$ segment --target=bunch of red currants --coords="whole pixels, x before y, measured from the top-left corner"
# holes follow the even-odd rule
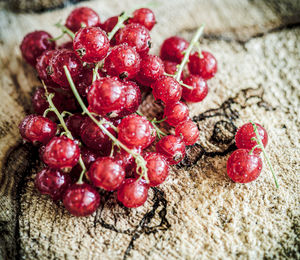
[[[35,91],[32,101],[36,114],[26,116],[19,126],[20,133],[24,140],[40,145],[40,156],[46,167],[36,175],[36,187],[43,194],[48,194],[54,200],[62,200],[66,209],[75,216],[85,216],[94,212],[100,204],[100,196],[97,187],[107,191],[117,191],[117,198],[125,206],[130,208],[142,206],[147,199],[149,187],[154,187],[164,182],[169,173],[169,165],[177,164],[184,158],[186,145],[193,145],[199,137],[199,131],[195,123],[190,119],[188,106],[181,99],[190,102],[201,102],[208,93],[207,80],[213,77],[217,70],[217,61],[211,53],[203,51],[192,52],[204,30],[201,26],[190,43],[178,36],[170,37],[164,41],[161,48],[160,57],[148,54],[151,44],[150,31],[156,23],[154,13],[148,8],[136,9],[131,16],[123,13],[118,17],[111,17],[102,24],[96,11],[86,7],[80,7],[71,12],[64,25],[56,24],[61,30],[61,35],[55,38],[45,31],[35,31],[25,36],[20,47],[24,59],[36,69],[43,86]],[[142,99],[141,90],[152,89],[153,97],[165,106],[163,120],[149,119],[137,111]],[[170,126],[175,127],[175,134],[167,135],[156,125],[165,120]],[[55,42],[66,34],[73,39],[57,47]],[[145,151],[156,139],[160,139],[156,144],[156,152]]]

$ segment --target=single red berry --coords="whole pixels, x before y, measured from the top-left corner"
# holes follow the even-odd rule
[[[119,81],[117,77],[113,77],[111,78],[102,78],[94,82],[91,87],[88,93],[87,97],[89,105],[89,110],[103,116],[109,113],[115,112],[116,113],[120,112],[124,108],[125,100],[125,87],[123,83]]]
[[[202,57],[200,59],[198,51],[190,55],[188,65],[189,71],[193,74],[201,76],[203,79],[207,80],[211,78],[216,74],[217,70],[217,61],[213,55],[210,52],[202,51]]]
[[[44,31],[35,31],[26,35],[23,40],[20,46],[20,47],[23,57],[30,65],[35,66],[36,64],[36,60],[43,52],[47,50],[51,50],[55,49],[55,42],[49,40],[53,37],[50,34]]]
[[[256,135],[254,131],[253,126],[251,123],[247,123],[240,127],[235,135],[235,139],[236,145],[239,149],[250,149],[250,151],[253,147],[257,145],[257,143],[254,139],[253,141],[252,138],[256,138]],[[260,124],[256,123],[255,124],[256,126],[261,140],[265,148],[268,142],[268,135],[266,130]],[[254,153],[260,154],[262,150],[259,148],[255,148]]]
[[[120,45],[114,46],[111,50],[110,54],[106,57],[104,65],[104,68],[110,76],[118,76],[122,79],[124,78],[128,79],[132,79],[136,76],[140,69],[140,60],[141,60],[139,55],[136,51],[135,48],[131,47],[126,44],[122,44]]]
[[[133,17],[128,20],[128,23],[137,23],[142,25],[146,27],[149,31],[153,28],[156,23],[155,15],[154,15],[153,11],[147,8],[142,8],[135,10],[133,13]]]
[[[86,27],[78,30],[73,41],[73,48],[76,53],[81,60],[85,62],[94,63],[98,62],[105,58],[108,52],[110,46],[108,38],[106,34],[103,30],[98,27]]]
[[[147,184],[140,180],[140,181],[136,179],[132,178],[127,178],[129,179],[125,179],[125,180],[118,190],[117,197],[120,202],[126,207],[131,208],[135,208],[143,205],[146,201],[148,196],[148,192],[149,188]]]
[[[87,66],[81,70],[81,71],[79,75],[78,81],[76,83],[76,88],[79,93],[82,97],[86,97],[89,90],[92,84],[93,74],[93,70]]]
[[[165,104],[172,103],[179,101],[181,98],[182,92],[182,88],[181,86],[174,78],[166,76],[162,76],[153,84],[151,86],[153,90],[153,95],[156,100],[162,100]]]
[[[187,145],[191,145],[195,144],[199,137],[199,133],[200,134],[197,126],[193,121],[189,120],[185,121],[184,121],[178,124],[175,129],[175,135],[181,137],[182,137],[182,139],[186,146]]]
[[[130,81],[124,81],[123,84],[125,87],[125,101],[124,108],[120,111],[119,116],[121,116],[123,117],[131,114],[137,111],[138,108],[141,103],[141,93],[140,89],[134,82]]]
[[[175,103],[170,103],[166,105],[164,111],[164,116],[162,117],[166,118],[166,122],[170,125],[175,127],[176,126],[180,123],[187,120],[189,117],[189,109],[187,105],[182,102],[179,101]]]
[[[83,26],[88,27],[95,27],[101,25],[100,18],[96,12],[92,9],[87,7],[80,7],[75,9],[71,12],[67,18],[65,26],[71,30],[71,31],[76,32]]]
[[[62,196],[65,191],[71,184],[71,179],[69,175],[69,174],[62,172],[61,171],[49,168],[45,168],[37,174],[35,181],[35,184],[40,193],[49,195],[53,200],[57,200],[62,198]]]
[[[241,183],[247,183],[253,181],[257,179],[261,172],[262,168],[262,161],[259,155],[254,153],[250,155],[250,150],[246,149],[237,149],[232,153],[228,159],[227,164],[227,171],[228,177],[232,179],[234,182]]]
[[[87,216],[91,214],[96,211],[100,203],[100,196],[96,189],[91,186],[92,185],[86,184],[73,184],[72,186],[67,189],[64,195],[63,202],[63,203],[65,207],[72,215],[77,216]]]
[[[194,75],[190,75],[190,76],[184,79],[184,83],[192,87],[193,87],[193,89],[183,88],[182,97],[185,101],[190,102],[200,102],[207,96],[208,92],[208,88],[207,83],[205,80],[198,76]]]
[[[184,51],[188,48],[189,44],[186,40],[182,38],[177,36],[174,36],[169,38],[164,41],[161,47],[160,53],[160,57],[164,60],[169,60],[175,62],[180,63],[182,59],[184,56]]]
[[[185,155],[185,145],[183,141],[180,137],[172,135],[167,135],[169,136],[164,136],[161,140],[157,142],[156,147],[156,151],[159,153],[163,154],[171,165],[177,164],[182,160],[184,159]]]
[[[58,50],[62,49],[66,49],[73,50],[73,41],[68,41],[61,44],[61,45],[57,47]]]
[[[57,129],[57,125],[49,119],[45,117],[36,115],[29,115],[28,117],[27,115],[19,125],[19,130],[21,135],[24,139],[28,141],[35,142],[47,143],[51,138],[55,136]]]
[[[62,137],[53,137],[46,146],[43,155],[43,161],[50,167],[56,169],[68,170],[76,165],[79,159],[80,153],[80,149],[78,145],[75,141],[70,139],[65,136],[60,136]]]
[[[140,147],[143,149],[147,147],[155,140],[156,134],[156,133],[152,125],[145,117],[137,115],[138,114],[132,114],[122,119],[121,123],[118,126],[118,139],[124,144],[131,148],[136,147]]]
[[[163,61],[165,72],[168,74],[175,75],[178,70],[178,67],[176,66],[180,65],[178,63],[166,60],[164,61]]]
[[[81,127],[86,117],[81,114],[73,114],[68,117],[66,121],[66,125],[69,130],[74,138],[79,138],[80,136]]]
[[[108,18],[100,27],[107,33],[111,32],[116,25],[118,21],[118,16],[115,16]]]
[[[78,111],[80,107],[74,95],[69,92],[65,92],[65,93],[62,91],[58,93],[61,95],[61,99],[62,101],[61,106],[63,111],[74,112]]]
[[[90,179],[94,186],[101,188],[108,191],[113,191],[119,188],[119,187],[123,182],[125,178],[125,172],[123,167],[114,159],[110,157],[104,157],[97,159],[91,166],[89,170],[88,175]]]
[[[117,162],[121,165],[122,165],[125,170],[125,172],[128,178],[129,173],[134,169],[135,165],[136,166],[134,157],[123,149],[120,149],[120,151],[114,153],[114,157]],[[141,148],[139,147],[130,149],[139,154],[141,153]]]

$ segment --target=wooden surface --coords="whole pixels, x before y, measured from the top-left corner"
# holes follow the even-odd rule
[[[33,70],[20,57],[19,45],[25,34],[32,30],[41,29],[49,31],[55,35],[59,33],[52,25],[60,19],[65,19],[73,6],[37,14],[17,13],[4,9],[0,10],[0,166],[0,259],[100,259],[120,259],[124,258],[141,259],[280,259],[299,259],[299,151],[299,108],[300,12],[299,1],[242,1],[230,0],[198,1],[161,1],[153,8],[157,16],[158,23],[152,34],[154,45],[152,53],[157,53],[162,40],[174,34],[190,39],[194,31],[202,22],[206,23],[205,35],[201,41],[203,48],[213,52],[219,63],[219,70],[215,78],[209,81],[209,94],[202,103],[190,105],[191,113],[201,132],[197,145],[189,148],[187,159],[179,166],[174,166],[166,183],[150,192],[150,198],[144,207],[132,210],[126,209],[117,204],[113,194],[103,194],[102,205],[96,213],[86,218],[71,217],[62,206],[39,194],[34,187],[34,178],[39,166],[36,148],[22,144],[17,127],[24,115],[31,112],[30,98],[33,88],[40,85]],[[234,184],[226,176],[226,160],[235,147],[233,138],[236,128],[251,119],[261,123],[268,131],[270,138],[268,148],[281,187],[275,188],[271,175],[266,166],[258,180],[246,185]],[[125,1],[112,0],[83,2],[98,11],[102,19],[141,5],[141,1]],[[142,110],[149,115],[159,112],[161,107],[152,105],[152,97],[148,96],[142,106]]]

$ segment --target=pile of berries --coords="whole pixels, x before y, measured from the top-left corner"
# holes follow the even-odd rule
[[[194,122],[190,120],[188,107],[182,100],[189,102],[200,102],[205,98],[208,92],[207,80],[213,77],[217,70],[217,61],[211,53],[205,51],[191,52],[197,46],[203,27],[199,29],[190,43],[177,36],[166,39],[161,46],[160,57],[148,53],[151,46],[150,31],[156,23],[154,12],[147,8],[136,9],[132,15],[123,14],[109,18],[103,24],[95,11],[86,7],[81,7],[72,11],[66,21],[65,25],[57,24],[63,34],[55,38],[45,31],[35,31],[25,36],[20,47],[24,59],[35,68],[43,85],[34,92],[32,103],[36,114],[26,116],[19,126],[20,133],[24,140],[40,145],[40,157],[46,167],[36,175],[36,187],[43,194],[47,194],[54,200],[62,200],[66,209],[75,216],[85,216],[95,212],[100,202],[98,188],[108,191],[117,191],[117,198],[125,206],[130,208],[142,206],[147,199],[149,188],[163,183],[169,174],[169,166],[179,163],[185,156],[186,145],[193,145],[199,137],[199,131]],[[152,89],[153,97],[164,105],[164,116],[162,120],[148,119],[137,111],[141,102],[141,90]],[[165,120],[170,126],[175,127],[175,134],[165,135],[156,125]],[[71,39],[58,47],[55,42],[67,34]],[[156,153],[145,150],[155,143]]]

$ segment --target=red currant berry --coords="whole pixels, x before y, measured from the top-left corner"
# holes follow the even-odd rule
[[[43,52],[47,50],[51,50],[55,49],[55,42],[49,40],[53,37],[50,34],[44,31],[35,31],[26,35],[23,40],[20,46],[21,51],[24,58],[30,65],[35,66],[36,64],[36,60]]]
[[[259,155],[254,153],[250,155],[250,150],[246,149],[238,149],[232,153],[228,159],[227,164],[227,171],[228,177],[232,179],[234,182],[241,183],[247,183],[253,181],[258,178],[262,169],[262,161]]]
[[[37,174],[35,181],[35,184],[40,193],[49,195],[53,200],[57,200],[62,198],[62,196],[66,189],[70,186],[71,182],[71,178],[70,178],[69,174],[62,172],[61,171],[49,168],[45,168]]]
[[[125,178],[125,172],[123,167],[119,164],[118,164],[116,160],[110,157],[104,157],[97,159],[91,166],[89,170],[88,175],[90,179],[94,186],[101,188],[108,191],[113,191],[119,188],[119,187],[123,182]]]
[[[124,144],[131,148],[136,147],[140,147],[143,149],[147,147],[155,140],[156,134],[156,133],[151,123],[144,117],[134,114],[132,114],[122,119],[121,123],[118,126],[119,133],[118,134],[118,139]]]
[[[100,27],[107,33],[111,32],[116,25],[118,21],[118,16],[115,16],[108,18]]]
[[[251,150],[255,145],[256,147],[257,143],[254,139],[253,141],[252,138],[256,138],[256,135],[254,131],[253,126],[251,123],[247,123],[238,129],[238,130],[235,136],[236,146],[240,149],[244,148],[245,149],[249,149]],[[261,140],[265,148],[268,142],[268,136],[267,132],[260,124],[256,123],[255,124],[256,126]],[[260,148],[256,148],[253,152],[258,154],[262,151]]]
[[[195,144],[199,137],[199,133],[200,134],[196,124],[192,121],[191,120],[187,120],[180,123],[176,126],[175,131],[176,136],[182,137],[182,139],[186,146],[187,145],[191,145]]]
[[[182,97],[185,101],[190,102],[200,102],[207,96],[208,92],[208,87],[206,81],[200,77],[195,75],[190,75],[190,76],[185,79],[184,78],[184,83],[188,85],[193,87],[193,89],[184,88],[182,93]]]
[[[153,28],[156,23],[155,15],[154,15],[153,11],[147,8],[142,8],[135,10],[133,13],[133,17],[128,20],[128,23],[137,23],[142,25],[146,27],[149,31]]]
[[[171,126],[176,126],[180,123],[187,120],[189,116],[189,109],[187,105],[182,102],[179,101],[175,103],[170,103],[167,105],[166,106],[164,110],[164,117],[166,118],[166,122]]]
[[[79,76],[76,86],[77,90],[82,97],[86,97],[90,87],[91,87],[92,83],[93,76],[93,72],[91,68],[86,67],[85,66],[79,75]]]
[[[166,60],[164,62],[163,60],[165,72],[168,74],[175,75],[178,70],[178,67],[176,66],[180,65],[178,63]]]
[[[94,82],[91,87],[88,93],[87,97],[89,105],[89,110],[103,116],[109,113],[115,112],[116,113],[120,112],[124,108],[125,100],[125,88],[123,83],[119,81],[117,77],[113,77],[111,78],[102,78]]]
[[[95,188],[88,184],[73,184],[72,186],[67,189],[64,195],[63,202],[63,203],[65,207],[72,215],[77,216],[87,216],[91,214],[96,211],[100,203],[100,196]]]
[[[160,57],[164,60],[169,60],[175,62],[180,63],[182,59],[184,56],[184,51],[188,48],[189,44],[186,40],[182,38],[177,36],[174,36],[169,38],[164,41],[161,47],[160,53]]]
[[[136,166],[134,157],[130,154],[124,150],[122,148],[119,152],[115,152],[114,155],[115,160],[121,165],[122,165],[125,170],[126,175],[127,174],[131,172],[135,166]],[[133,151],[139,154],[141,153],[141,148],[132,148]]]
[[[122,44],[116,46],[112,48],[110,54],[106,57],[104,65],[104,68],[110,76],[118,76],[123,79],[124,78],[131,79],[135,77],[139,71],[140,69],[140,60],[141,60],[139,55],[134,48],[129,46],[126,44]]]
[[[128,178],[130,179],[125,179],[125,180],[118,190],[117,197],[120,202],[126,207],[131,208],[135,208],[141,206],[146,202],[148,195],[148,191],[149,189],[147,184],[142,181],[136,180],[138,179]]]
[[[189,70],[192,74],[201,76],[203,79],[207,80],[213,77],[217,71],[217,61],[214,56],[210,53],[205,51],[202,51],[202,58],[200,58],[198,52],[196,52],[190,55],[189,60],[188,66]]]
[[[67,18],[65,26],[71,30],[71,31],[76,32],[84,25],[86,27],[95,27],[100,25],[101,24],[100,19],[98,15],[95,11],[90,8],[86,7],[80,7],[75,9],[71,12]]]
[[[151,86],[153,90],[153,95],[156,100],[162,100],[165,104],[172,103],[179,101],[181,98],[182,92],[182,88],[180,84],[173,78],[171,77],[163,76],[160,78]]]
[[[171,165],[177,164],[182,160],[184,159],[185,155],[185,145],[182,139],[179,137],[173,135],[169,135],[164,137],[159,141],[157,142],[156,147],[156,151],[159,153],[163,154]]]
[[[59,50],[62,49],[66,49],[73,50],[73,41],[68,41],[66,42],[65,42],[56,48]]]
[[[69,116],[66,121],[66,125],[69,130],[74,138],[79,138],[80,136],[81,127],[86,117],[80,114],[74,114],[70,116]]]
[[[73,48],[76,53],[81,60],[85,62],[94,63],[98,62],[105,58],[108,52],[110,46],[108,38],[106,34],[103,30],[98,27],[86,27],[78,30],[73,41]]]
[[[123,117],[131,114],[137,111],[138,108],[141,103],[141,93],[140,89],[134,82],[130,81],[126,82],[126,81],[122,82],[125,87],[125,102],[124,107],[118,115]]]
[[[19,125],[19,127],[20,133],[23,138],[28,141],[35,142],[47,143],[56,133],[57,129],[57,125],[49,119],[41,116],[33,115],[29,115],[28,117],[27,115]]]
[[[80,150],[78,145],[75,141],[70,139],[65,136],[60,136],[62,137],[56,137],[52,138],[48,144],[46,145],[45,150],[43,154],[43,161],[50,167],[56,169],[68,170],[76,165],[79,159],[80,154]]]

